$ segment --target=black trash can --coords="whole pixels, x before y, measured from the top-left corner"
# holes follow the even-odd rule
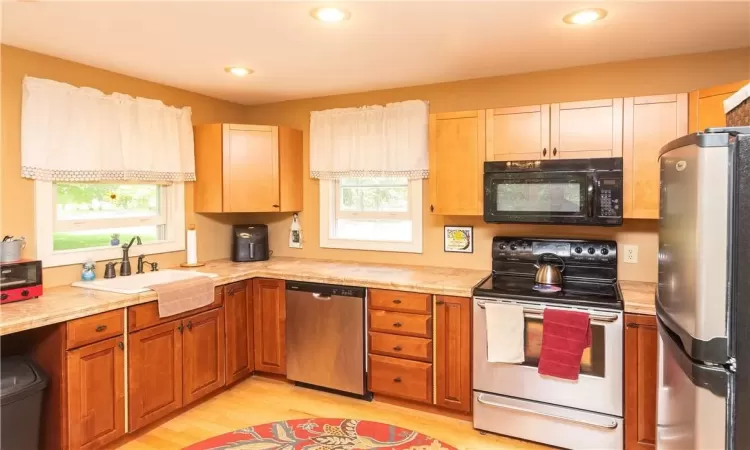
[[[29,357],[14,356],[0,359],[0,449],[5,450],[28,449],[39,449],[40,425],[43,391],[47,385],[49,379]]]

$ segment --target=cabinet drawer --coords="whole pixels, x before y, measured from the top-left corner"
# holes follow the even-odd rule
[[[432,308],[431,295],[398,291],[371,289],[369,291],[370,295],[369,302],[370,308],[412,313],[431,314]]]
[[[432,320],[431,316],[375,310],[369,310],[370,331],[376,331],[420,337],[430,338],[432,334]]]
[[[223,305],[223,286],[215,287],[214,294],[214,301],[207,306],[164,318],[159,318],[158,305],[157,301],[146,303],[128,308],[128,331],[132,332],[147,328],[161,323],[165,323],[171,321],[209,310],[217,307]]]
[[[373,392],[416,401],[432,403],[432,364],[376,355],[369,355],[369,389]]]
[[[108,338],[123,334],[124,328],[123,322],[124,318],[122,309],[119,309],[67,322],[67,338],[66,349],[72,349],[87,344],[100,341]]]
[[[369,348],[371,352],[383,355],[413,359],[429,362],[431,362],[433,353],[432,348],[432,340],[428,339],[373,332],[369,332],[370,342]]]

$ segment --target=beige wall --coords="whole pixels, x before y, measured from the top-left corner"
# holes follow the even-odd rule
[[[183,90],[138,79],[76,63],[3,45],[0,50],[2,109],[0,164],[0,234],[22,235],[26,237],[29,244],[24,251],[23,257],[33,258],[35,254],[34,209],[33,181],[20,178],[20,120],[22,93],[22,80],[25,75],[56,80],[78,86],[93,87],[106,93],[117,92],[137,96],[162,100],[167,105],[192,107],[193,124],[229,121],[242,122],[245,112],[245,107],[230,102],[218,100]],[[196,215],[193,211],[193,183],[187,183],[186,188],[186,223],[195,223],[200,235],[208,238],[199,240],[199,254],[206,259],[229,257],[228,237],[229,228],[224,217]],[[80,265],[46,269],[44,273],[45,286],[51,286],[68,283],[80,277]],[[164,265],[175,265],[185,260],[184,251],[159,255],[153,259]],[[222,245],[216,245],[211,236],[226,236]],[[101,276],[105,265],[99,263],[97,268]]]
[[[485,224],[480,217],[449,217],[435,216],[427,212],[428,199],[425,193],[424,216],[424,250],[422,254],[401,254],[346,250],[324,249],[319,247],[319,205],[318,182],[309,178],[309,111],[374,104],[415,99],[429,100],[431,112],[444,112],[606,98],[686,92],[698,88],[750,78],[750,48],[736,50],[598,65],[526,74],[480,79],[284,102],[247,108],[246,123],[286,125],[303,130],[305,171],[303,211],[301,215],[304,237],[304,249],[291,249],[287,246],[290,215],[267,214],[251,216],[256,221],[269,224],[273,254],[304,257],[409,264],[448,266],[488,269],[490,265],[490,241],[494,235],[583,237],[616,239],[619,244],[639,245],[639,264],[620,264],[619,278],[629,280],[657,281],[657,221],[629,220],[620,228],[600,228],[547,226],[495,225]],[[475,233],[475,252],[471,254],[443,253],[443,225],[473,225]]]

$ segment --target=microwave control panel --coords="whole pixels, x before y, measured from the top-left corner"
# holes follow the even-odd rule
[[[614,179],[599,179],[599,204],[598,217],[622,217],[622,185],[620,180]]]

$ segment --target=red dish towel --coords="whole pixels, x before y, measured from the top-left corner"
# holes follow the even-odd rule
[[[581,359],[584,350],[591,346],[590,318],[588,313],[546,308],[543,314],[543,327],[542,346],[538,366],[538,373],[570,380],[577,380],[579,376]]]

